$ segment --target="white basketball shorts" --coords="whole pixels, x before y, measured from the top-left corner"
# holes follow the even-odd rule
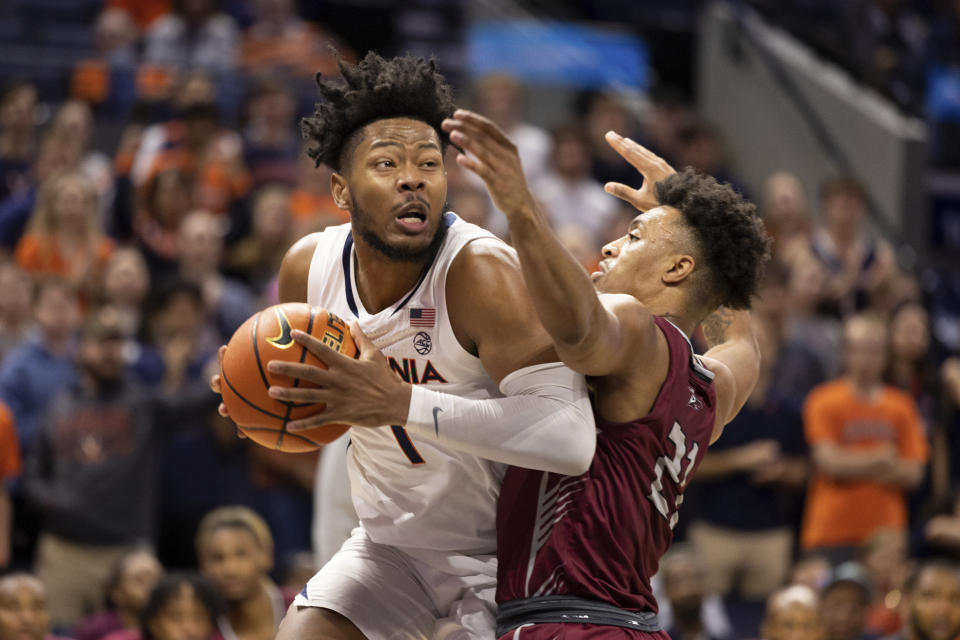
[[[308,583],[294,601],[294,606],[327,608],[344,616],[360,629],[369,640],[487,640],[495,636],[495,619],[496,557],[492,554],[470,556],[454,552],[404,549],[372,542],[362,528],[358,527],[335,555]]]

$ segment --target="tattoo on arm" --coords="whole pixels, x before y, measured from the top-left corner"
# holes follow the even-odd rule
[[[726,341],[726,333],[733,322],[734,318],[734,312],[724,307],[720,307],[707,317],[702,323],[704,334],[709,347],[712,348]]]

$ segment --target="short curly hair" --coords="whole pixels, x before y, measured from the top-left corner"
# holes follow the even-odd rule
[[[445,151],[450,139],[441,129],[441,122],[453,113],[454,106],[451,87],[437,69],[435,59],[407,56],[385,59],[371,51],[357,65],[351,65],[338,56],[338,64],[343,78],[343,82],[324,78],[318,72],[316,79],[322,99],[315,107],[313,114],[301,120],[301,130],[304,138],[316,143],[307,150],[318,166],[323,163],[339,172],[354,134],[370,123],[380,119],[406,117],[425,122],[436,130]]]
[[[706,277],[702,282],[705,302],[734,309],[749,309],[763,276],[766,263],[770,256],[770,241],[754,204],[746,200],[729,185],[720,183],[714,178],[689,167],[655,184],[655,195],[660,205],[674,207],[681,212],[693,235],[696,252],[707,268]]]

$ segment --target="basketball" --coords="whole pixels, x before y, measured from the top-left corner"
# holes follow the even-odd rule
[[[305,404],[276,400],[268,394],[271,385],[316,387],[312,383],[270,373],[267,369],[268,362],[275,360],[303,363],[326,368],[324,364],[305,348],[292,340],[291,331],[297,329],[314,336],[333,349],[353,358],[357,351],[345,322],[334,314],[304,303],[286,303],[269,307],[252,316],[239,327],[232,337],[223,356],[220,373],[222,398],[232,418],[247,437],[262,446],[287,452],[302,452],[314,450],[337,438],[350,427],[344,424],[323,425],[302,431],[290,432],[287,428],[288,422],[315,415],[324,409],[324,403]]]

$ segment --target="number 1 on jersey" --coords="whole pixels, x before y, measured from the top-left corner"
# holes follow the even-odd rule
[[[403,427],[399,425],[392,425],[391,428],[399,446],[411,463],[417,465],[426,462],[419,453]]]

